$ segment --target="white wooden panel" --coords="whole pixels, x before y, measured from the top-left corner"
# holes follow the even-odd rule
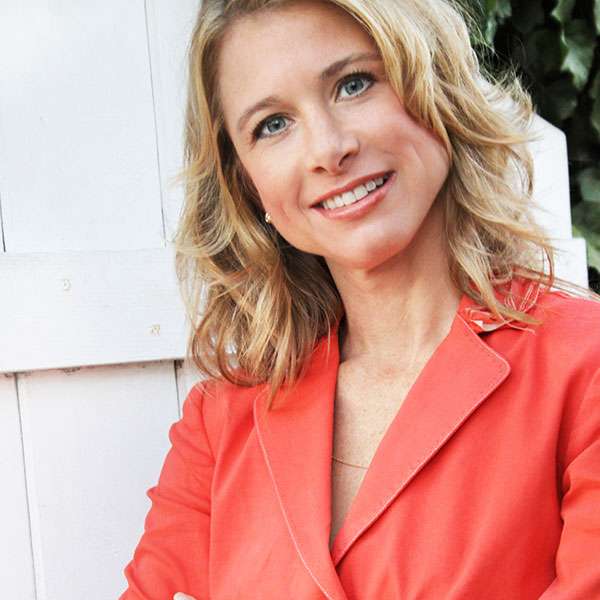
[[[95,0],[21,0],[14,2],[3,0],[0,22],[0,158],[2,205],[6,249],[11,252],[69,249],[135,248],[162,245],[164,238],[160,199],[154,115],[147,40],[144,1]]]
[[[175,361],[179,403],[179,414],[181,414],[183,403],[189,391],[197,383],[204,377],[193,363],[194,362],[187,360],[179,360]]]
[[[173,364],[168,362],[132,366],[83,368],[72,372],[48,371],[25,375],[20,379],[19,392],[22,414],[33,545],[36,566],[37,600],[104,600],[117,597],[125,586],[123,568],[129,560],[142,532],[144,516],[150,506],[145,491],[155,483],[169,443],[167,435],[169,425],[178,418],[177,395]]]
[[[557,251],[555,268],[557,276],[570,282],[588,288],[588,282],[586,244],[585,240],[581,238],[575,238],[567,240],[561,240],[555,243]]]
[[[87,365],[94,365],[180,358],[186,353],[186,324],[173,267],[173,252],[168,248],[130,251],[67,252],[55,254],[35,253],[0,255],[0,275],[3,290],[0,314],[0,371],[8,372]]]
[[[147,0],[147,17],[157,129],[158,144],[161,170],[161,183],[167,239],[172,240],[176,227],[183,196],[182,186],[174,184],[173,179],[182,168],[184,120],[186,100],[187,74],[186,53],[193,27],[200,4],[200,0],[179,0],[175,3],[169,0]]]
[[[531,132],[539,137],[536,141],[530,142],[528,146],[534,158],[534,201],[536,205],[536,219],[554,239],[568,239],[572,238],[570,203],[569,177],[566,138],[563,132],[537,115],[533,122]]]
[[[4,252],[5,250],[3,221],[2,210],[2,196],[1,191],[2,177],[1,168],[0,170],[0,253]]]
[[[23,600],[35,600],[34,574],[30,539],[29,520],[25,482],[25,473],[15,378],[11,376],[0,376],[0,480],[3,484],[0,502],[0,588],[2,597]]]
[[[3,309],[0,313],[0,329],[3,333],[0,344],[0,372],[13,372],[87,365],[112,364],[184,358],[187,339],[187,326],[172,265],[173,259],[172,248],[135,251],[9,255],[0,256],[0,271],[3,283]],[[563,251],[558,257],[557,274],[562,278],[587,286],[585,240],[561,240],[555,244]]]

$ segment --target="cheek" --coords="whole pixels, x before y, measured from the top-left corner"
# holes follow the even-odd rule
[[[432,132],[420,125],[405,113],[398,118],[388,123],[387,134],[390,147],[395,147],[398,154],[417,160],[427,176],[431,179],[431,184],[437,184],[440,178],[445,179],[449,169],[450,161],[444,143]]]
[[[281,212],[284,198],[284,191],[281,185],[281,180],[277,178],[264,177],[254,182],[259,195],[260,200],[264,209],[272,214],[277,214]]]
[[[272,198],[277,196],[277,191],[275,188],[278,182],[273,169],[266,168],[264,164],[260,161],[254,161],[242,160],[246,178],[251,182],[257,193],[259,202],[265,210],[272,212]]]
[[[261,202],[265,210],[273,214],[285,214],[293,204],[293,199],[297,197],[299,188],[298,183],[294,175],[294,170],[283,164],[275,158],[265,161],[265,164],[248,171],[251,175],[252,180],[257,191]]]

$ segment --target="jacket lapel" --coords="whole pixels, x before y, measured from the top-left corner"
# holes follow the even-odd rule
[[[436,349],[408,394],[381,442],[330,552],[329,539],[331,520],[331,464],[333,433],[333,412],[339,360],[337,325],[330,336],[320,340],[310,358],[305,374],[284,397],[281,391],[275,398],[275,408],[267,411],[265,394],[257,395],[254,405],[254,419],[259,441],[288,529],[301,560],[325,596],[331,600],[345,600],[346,596],[336,572],[336,566],[354,543],[481,404],[502,382],[510,372],[509,364],[477,335],[507,325],[501,322],[489,327],[480,327],[481,314],[474,312],[473,302],[464,294],[448,335]]]
[[[336,566],[352,545],[367,528],[384,512],[386,508],[459,428],[477,407],[497,388],[510,372],[509,364],[480,338],[474,325],[464,318],[472,302],[464,295],[449,333],[440,344],[418,377],[384,436],[379,446],[346,518],[335,539],[331,554]]]
[[[263,453],[288,529],[300,558],[311,576],[326,597],[332,600],[347,600],[333,564],[329,548],[329,536],[331,521],[331,469],[333,410],[339,360],[336,329],[330,338],[325,337],[320,340],[310,358],[305,374],[285,396],[280,391],[274,401],[274,408],[266,412],[266,395],[258,395],[254,404],[255,426]]]

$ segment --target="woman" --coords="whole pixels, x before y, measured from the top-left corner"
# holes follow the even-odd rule
[[[552,290],[552,247],[529,216],[531,162],[522,145],[531,108],[519,87],[487,82],[479,70],[462,16],[445,0],[205,1],[192,39],[187,137],[187,197],[178,238],[180,276],[190,276],[190,315],[199,314],[200,282],[204,282],[202,316],[194,325],[190,354],[209,378],[190,390],[157,486],[148,491],[153,504],[139,546],[126,570],[129,586],[123,599],[165,600],[180,592],[198,599],[278,599],[600,599],[600,307],[595,303]],[[509,96],[516,110],[506,112]]]

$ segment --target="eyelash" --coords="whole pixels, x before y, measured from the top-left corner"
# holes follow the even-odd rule
[[[352,80],[361,78],[368,81],[368,85],[357,93],[350,96],[352,98],[360,96],[371,87],[376,80],[375,76],[371,73],[367,71],[355,70],[344,77],[338,84],[337,90],[338,94],[341,88]],[[284,116],[275,114],[268,117],[259,122],[253,130],[251,135],[253,142],[264,138],[275,137],[278,133],[264,136],[260,133],[266,123],[275,118],[281,118]]]

